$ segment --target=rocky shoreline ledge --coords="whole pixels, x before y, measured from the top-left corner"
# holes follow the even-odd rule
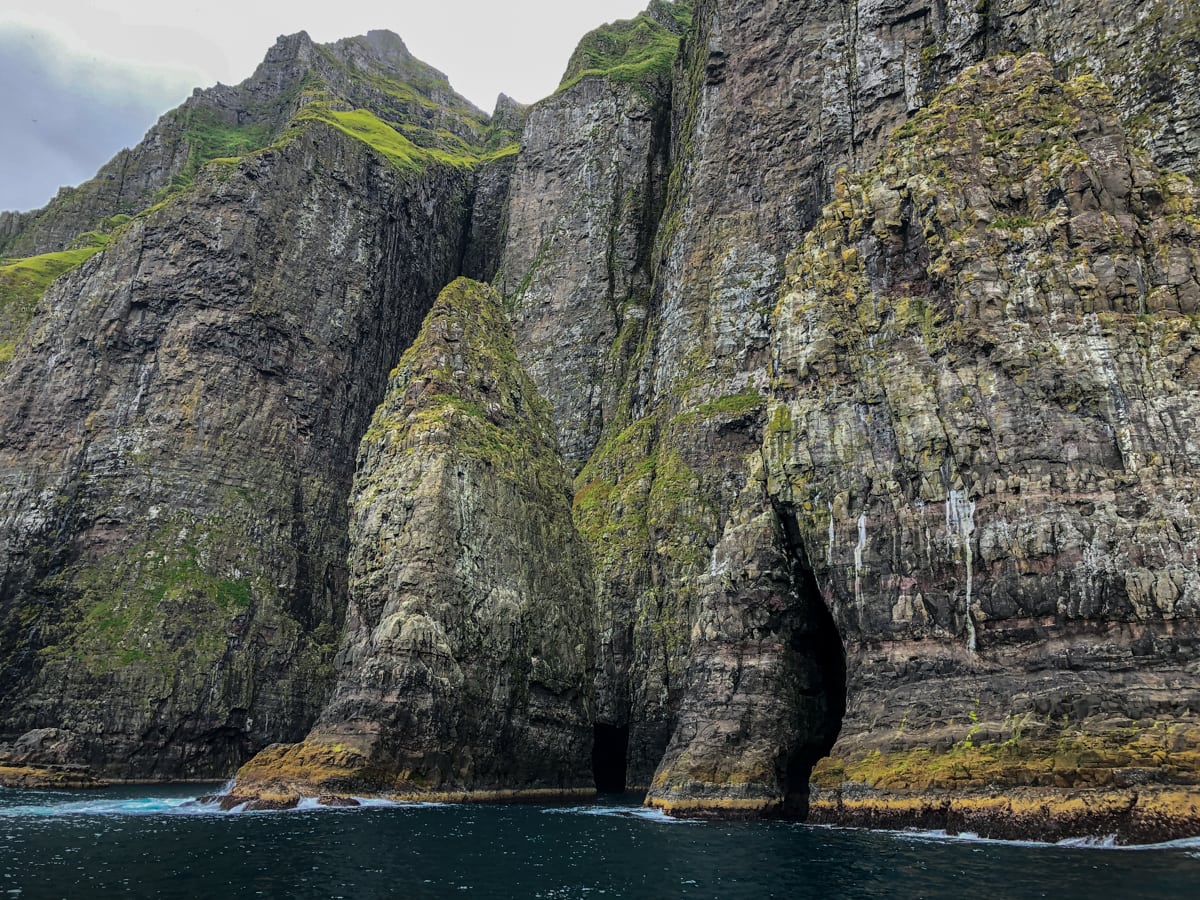
[[[549,804],[590,801],[596,798],[595,791],[578,789],[539,789],[515,790],[480,791],[392,792],[382,794],[366,793],[325,793],[310,795],[287,790],[244,793],[237,792],[199,797],[196,802],[203,804],[216,804],[225,812],[285,811],[295,809],[314,799],[319,806],[333,808],[355,808],[364,805],[364,801],[377,800],[394,803],[474,804]]]
[[[989,839],[1053,841],[1079,837],[1114,837],[1119,844],[1161,843],[1200,835],[1200,725],[1189,719],[1175,723],[1089,720],[1078,728],[974,722],[966,733],[939,743],[931,733],[850,736],[814,768],[808,819],[811,823],[883,829],[912,828],[974,833]]]
[[[374,762],[357,747],[311,741],[295,745],[278,744],[268,748],[240,769],[232,785],[222,794],[200,798],[201,802],[218,804],[225,811],[291,810],[314,799],[322,806],[358,807],[366,797],[396,802],[469,803],[544,803],[589,801],[597,795],[593,788],[583,786],[583,782],[563,783],[532,779],[521,785],[499,780],[473,781],[433,772],[413,770],[395,772]]]
[[[1031,787],[980,789],[954,792],[941,789],[882,791],[860,783],[845,783],[833,788],[813,787],[807,824],[892,831],[917,830],[976,835],[984,839],[1055,842],[1071,839],[1112,839],[1122,846],[1160,844],[1200,836],[1200,785],[1154,785],[1109,789],[1072,789]],[[490,804],[586,802],[596,799],[596,791],[581,789],[401,790],[380,791],[377,785],[343,783],[308,786],[290,781],[269,784],[235,785],[228,792],[198,797],[196,804],[217,805],[226,812],[279,811],[295,809],[311,801],[328,808],[362,807],[366,798],[395,802]],[[24,790],[67,790],[100,789],[128,783],[97,778],[83,766],[48,766],[0,765],[0,788]],[[726,803],[719,806],[704,803],[655,806],[674,818],[715,820],[762,819],[781,815],[779,810],[752,803]]]
[[[1120,845],[1157,844],[1200,836],[1200,787],[1154,787],[1143,789],[1069,791],[1060,789],[1022,788],[1003,793],[982,791],[953,795],[942,792],[885,793],[864,789],[815,792],[809,806],[808,824],[895,831],[915,829],[961,834],[970,833],[986,839],[1055,842],[1071,839],[1112,838]],[[328,792],[309,795],[293,786],[287,789],[233,792],[200,798],[200,802],[218,804],[224,811],[294,810],[309,799],[329,808],[362,806],[365,793]],[[406,791],[377,794],[378,799],[396,802],[471,803],[549,803],[593,800],[597,794],[584,790],[497,790],[489,791]],[[716,820],[771,818],[760,808],[727,803],[718,810],[710,806],[676,807],[662,811],[674,818]]]
[[[1002,793],[971,793],[953,796],[935,792],[903,794],[872,793],[856,796],[843,792],[821,792],[811,801],[809,824],[888,830],[916,829],[945,831],[950,834],[971,833],[987,839],[1056,842],[1072,838],[1113,838],[1121,845],[1156,844],[1200,836],[1200,788],[1173,789],[1069,791],[1050,789],[1023,789]]]
[[[71,790],[105,788],[112,783],[96,777],[84,766],[70,765],[41,766],[11,765],[0,763],[0,788],[36,790],[56,789]]]

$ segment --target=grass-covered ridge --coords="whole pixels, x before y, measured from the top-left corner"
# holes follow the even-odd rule
[[[631,20],[622,20],[605,25],[584,36],[570,60],[558,90],[565,90],[588,76],[602,76],[616,81],[646,86],[660,80],[669,79],[679,47],[680,36],[691,24],[692,4],[686,0],[672,3],[654,0],[649,9]]]
[[[184,166],[157,195],[156,200],[160,201],[181,192],[191,186],[197,174],[211,161],[236,159],[267,146],[274,136],[272,127],[268,124],[238,126],[227,123],[212,108],[194,107],[184,113],[182,139],[188,145],[188,157]]]
[[[79,235],[71,249],[17,260],[0,260],[0,375],[10,366],[17,342],[30,323],[37,303],[48,288],[59,277],[82,264],[103,249],[112,238],[114,230],[129,221],[129,216],[117,216],[103,222],[99,229]]]
[[[432,164],[442,164],[460,168],[470,168],[487,159],[495,158],[517,152],[517,145],[507,145],[497,150],[489,152],[461,141],[446,142],[456,149],[450,150],[434,146],[422,146],[401,132],[409,130],[402,124],[392,125],[365,109],[339,110],[324,102],[308,104],[295,119],[294,124],[299,126],[315,121],[327,124],[344,134],[369,146],[401,170],[420,171]]]

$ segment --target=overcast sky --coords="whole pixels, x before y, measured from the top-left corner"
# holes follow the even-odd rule
[[[82,183],[121,148],[136,144],[160,114],[184,101],[194,87],[237,83],[249,76],[277,36],[305,29],[317,42],[329,42],[382,27],[398,33],[416,56],[446,73],[456,90],[489,112],[499,92],[530,103],[552,93],[580,36],[603,22],[635,16],[649,0],[393,0],[338,0],[316,3],[275,0],[51,0],[0,0],[0,209],[32,209],[45,204],[60,186]]]

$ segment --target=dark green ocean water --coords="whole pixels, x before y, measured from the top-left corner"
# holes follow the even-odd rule
[[[1042,846],[955,839],[933,834],[861,832],[782,824],[677,823],[629,804],[607,802],[575,807],[417,805],[230,815],[184,805],[197,788],[183,789],[122,788],[96,793],[0,792],[0,899],[139,897],[219,898],[601,898],[927,898],[931,900],[1068,898],[1200,898],[1200,840],[1146,849],[1118,849],[1101,846]]]

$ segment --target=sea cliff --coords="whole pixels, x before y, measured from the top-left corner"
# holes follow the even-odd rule
[[[37,211],[0,217],[0,762],[113,779],[239,776],[229,802],[289,805],[306,796],[544,797],[629,787],[672,815],[810,817],[813,821],[967,829],[1005,836],[1105,832],[1133,841],[1200,833],[1200,563],[1195,538],[1200,392],[1200,16],[1174,3],[862,0],[841,3],[653,2],[643,14],[584,36],[555,94],[527,108],[502,97],[488,117],[385,31],[320,46],[303,34],[282,38],[249,81],[198,92],[92,180]]]

